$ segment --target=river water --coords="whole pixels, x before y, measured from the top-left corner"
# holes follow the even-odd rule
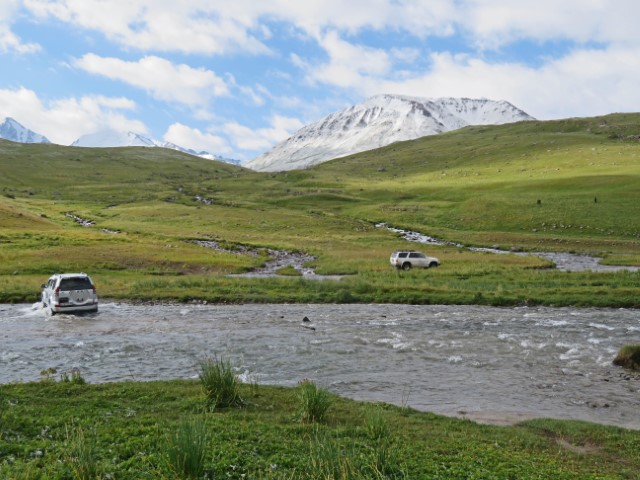
[[[0,305],[0,383],[38,380],[42,369],[55,368],[60,372],[77,368],[88,382],[197,378],[199,360],[220,355],[231,359],[243,381],[291,386],[308,377],[337,394],[361,400],[383,401],[416,409],[492,423],[510,423],[534,417],[577,419],[640,429],[640,376],[610,364],[620,346],[640,342],[640,314],[639,310],[551,308],[498,308],[474,306],[348,305],[135,305],[124,303],[102,303],[99,313],[85,316],[61,315],[51,316],[38,305]]]

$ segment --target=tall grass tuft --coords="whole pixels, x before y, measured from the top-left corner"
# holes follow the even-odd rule
[[[370,456],[366,466],[368,473],[367,478],[393,479],[406,478],[400,465],[399,456],[399,451],[397,446],[395,437],[384,415],[382,408],[380,406],[369,408],[365,413],[365,428],[372,441]]]
[[[199,376],[208,401],[212,408],[236,406],[240,406],[244,403],[239,392],[240,382],[234,371],[231,361],[227,359],[212,359],[208,358],[200,362],[200,372]]]
[[[316,432],[316,438],[312,445],[308,465],[308,470],[304,478],[328,480],[352,480],[363,478],[359,473],[354,461],[356,455],[351,451],[347,451],[338,444],[335,439],[325,435],[319,436]]]
[[[65,459],[72,472],[74,480],[93,480],[100,477],[100,471],[95,453],[95,438],[87,439],[82,428],[78,427],[71,430],[67,426],[67,445]]]
[[[369,436],[374,440],[378,440],[390,437],[391,432],[381,407],[369,407],[365,412],[364,418],[365,428]]]
[[[306,379],[299,382],[298,395],[298,402],[301,418],[303,422],[321,422],[324,418],[328,409],[332,403],[332,399],[330,393],[326,390],[318,386],[310,380]]]
[[[81,374],[81,372],[77,369],[73,369],[68,372],[64,372],[60,374],[60,381],[64,383],[70,383],[74,385],[84,385],[87,383],[85,379]]]
[[[401,466],[399,459],[398,449],[390,439],[378,441],[372,449],[370,459],[364,470],[367,472],[365,478],[378,479],[402,479],[407,477]]]
[[[209,437],[206,425],[202,422],[194,421],[185,421],[179,425],[176,431],[168,438],[167,455],[169,464],[176,475],[182,478],[199,478],[203,475],[205,468],[205,464],[209,441]]]

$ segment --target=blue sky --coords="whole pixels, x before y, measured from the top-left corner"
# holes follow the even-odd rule
[[[507,100],[537,118],[547,119],[597,115],[623,111],[640,111],[640,2],[629,0],[258,0],[0,0],[0,119],[10,116],[56,143],[68,145],[80,136],[109,128],[140,133],[184,146],[243,160],[257,156],[304,125],[377,93],[391,93],[434,98],[450,96]]]

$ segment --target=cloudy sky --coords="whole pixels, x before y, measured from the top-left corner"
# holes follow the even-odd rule
[[[243,160],[254,158],[304,125],[377,93],[392,93],[423,97],[468,97],[507,100],[539,119],[597,115],[620,111],[640,111],[640,3],[636,0],[43,0],[0,0],[0,123],[7,115],[58,144],[69,144],[82,135],[109,128],[140,133],[156,139]]]

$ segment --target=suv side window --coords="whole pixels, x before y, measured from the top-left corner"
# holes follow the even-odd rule
[[[418,253],[413,252],[415,253],[410,253],[409,258],[421,258],[421,255]]]
[[[401,258],[406,258],[407,256],[407,252],[402,252],[398,254],[398,257]]]

